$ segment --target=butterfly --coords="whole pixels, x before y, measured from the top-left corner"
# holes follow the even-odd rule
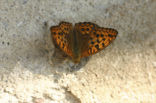
[[[106,47],[116,38],[118,33],[117,30],[111,28],[107,28],[101,27],[96,24],[89,22],[82,22],[76,23],[73,27],[72,23],[66,22],[60,22],[59,25],[55,26],[52,26],[50,29],[53,42],[55,46],[56,47],[60,49],[67,55],[71,58],[74,63],[79,63],[81,59],[82,58],[87,57],[96,53],[102,50]]]

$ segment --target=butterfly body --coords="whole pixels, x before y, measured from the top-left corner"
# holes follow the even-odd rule
[[[81,58],[86,57],[87,57],[100,51],[109,45],[116,37],[118,32],[114,29],[108,28],[99,27],[99,26],[93,23],[88,22],[76,23],[74,26],[70,23],[66,22],[62,22],[57,26],[52,26],[51,29],[51,33],[53,41],[56,47],[60,48],[63,51],[70,57],[71,57],[74,62],[77,63],[79,62]]]
[[[72,60],[75,62],[79,62],[81,57],[81,46],[80,48],[81,43],[79,37],[80,39],[79,35],[77,35],[76,31],[73,29],[72,33],[70,35],[70,42],[69,40],[71,50],[72,52]]]

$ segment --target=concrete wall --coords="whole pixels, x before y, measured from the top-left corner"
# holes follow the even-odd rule
[[[6,0],[0,0],[0,103],[156,103],[156,0],[80,0]],[[73,23],[88,21],[93,22],[103,27],[109,27],[117,29],[119,33],[117,39],[108,47],[102,51],[90,57],[89,60],[82,60],[81,64],[74,66],[70,60],[58,60],[59,53],[54,58],[54,46],[51,40],[49,28],[53,25],[57,25],[61,21],[67,21]]]

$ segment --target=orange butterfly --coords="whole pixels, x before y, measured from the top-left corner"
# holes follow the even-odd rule
[[[79,63],[81,58],[89,56],[96,53],[100,51],[109,45],[116,37],[118,33],[115,29],[99,27],[99,26],[93,23],[89,22],[84,22],[76,23],[74,27],[71,23],[66,22],[62,22],[57,26],[53,26],[50,28],[53,41],[54,45],[59,48],[69,56],[70,56],[75,63]]]

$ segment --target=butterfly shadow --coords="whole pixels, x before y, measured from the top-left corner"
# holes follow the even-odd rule
[[[48,24],[45,22],[44,26],[43,30],[44,28],[43,35],[43,40],[41,41],[36,41],[36,45],[35,46],[33,45],[34,48],[36,52],[37,52],[42,55],[41,56],[36,58],[36,61],[40,61],[41,57],[44,61],[45,59],[45,64],[47,65],[49,66],[47,66],[49,70],[46,71],[52,71],[45,74],[47,75],[51,75],[52,73],[56,73],[56,72],[60,74],[63,73],[68,73],[75,72],[79,70],[84,67],[87,63],[89,59],[88,57],[86,58],[81,59],[81,62],[77,63],[79,64],[76,64],[72,62],[70,57],[68,56],[61,50],[54,45],[52,39],[49,28]],[[35,74],[35,72],[37,70],[33,70]],[[40,71],[42,71],[41,69]]]
[[[54,53],[50,54],[52,56],[48,56],[50,57],[49,60],[49,61],[52,66],[53,67],[57,70],[56,71],[60,72],[64,72],[68,73],[71,72],[69,73],[74,72],[75,72],[79,70],[84,67],[87,63],[89,59],[89,57],[85,58],[82,58],[80,62],[78,63],[77,64],[72,61],[71,58],[58,48],[56,46],[55,48]]]
[[[27,42],[30,44],[31,48],[32,49],[28,49],[26,56],[28,55],[27,59],[25,59],[21,61],[23,66],[27,68],[34,73],[45,75],[49,75],[57,73],[60,74],[65,73],[69,73],[77,71],[84,67],[87,64],[88,58],[83,58],[80,63],[76,64],[74,64],[66,54],[56,47],[54,45],[52,41],[52,36],[51,38],[49,27],[47,23],[45,22],[42,33],[43,35],[43,39],[41,40],[31,41]],[[46,72],[45,70],[46,68]],[[50,72],[47,72],[48,71]],[[57,77],[57,74],[56,75]]]

